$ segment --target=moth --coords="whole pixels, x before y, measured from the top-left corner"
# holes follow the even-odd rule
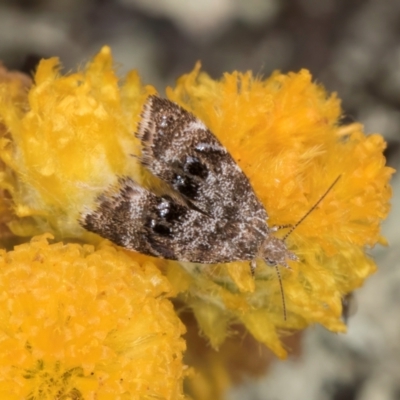
[[[142,112],[142,118],[136,134],[142,144],[141,164],[165,185],[167,193],[158,193],[143,187],[128,177],[120,178],[118,186],[102,194],[97,200],[94,209],[85,211],[81,219],[82,226],[87,230],[98,234],[125,248],[149,255],[166,259],[205,264],[227,263],[234,261],[249,261],[253,272],[258,259],[264,260],[268,265],[288,267],[287,260],[298,260],[297,256],[288,249],[284,239],[276,238],[273,233],[280,227],[268,227],[268,215],[263,205],[257,197],[248,179],[226,149],[206,126],[191,113],[171,101],[152,95],[147,99]]]

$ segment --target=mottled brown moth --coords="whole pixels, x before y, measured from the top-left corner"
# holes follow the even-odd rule
[[[152,256],[181,261],[207,264],[224,263],[235,261],[249,261],[253,272],[258,258],[270,265],[288,267],[287,260],[298,260],[297,256],[288,249],[284,239],[276,238],[273,233],[280,227],[268,227],[268,214],[256,195],[248,179],[226,149],[206,126],[192,114],[171,101],[155,96],[150,96],[144,106],[141,119],[136,136],[140,139],[142,146],[140,161],[144,167],[163,182],[168,189],[166,194],[158,194],[141,186],[128,177],[120,178],[118,189],[104,193],[98,198],[94,209],[83,214],[81,222],[84,228],[110,240],[120,246]]]

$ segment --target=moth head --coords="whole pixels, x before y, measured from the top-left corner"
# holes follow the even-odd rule
[[[274,235],[267,235],[261,247],[260,252],[260,256],[267,264],[271,266],[275,266],[280,265],[284,267],[289,268],[289,267],[286,261],[289,259],[290,260],[298,261],[298,257],[293,253],[289,251],[286,244],[284,240],[273,236]]]

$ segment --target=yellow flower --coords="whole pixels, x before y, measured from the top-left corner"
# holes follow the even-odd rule
[[[132,254],[103,243],[96,249],[90,245],[66,244],[58,243],[49,245],[47,240],[51,235],[43,235],[9,252],[0,250],[0,397],[10,399],[28,398],[41,400],[58,398],[105,399],[131,399],[154,398],[175,400],[183,398],[182,385],[184,370],[182,359],[185,343],[181,337],[184,329],[166,296],[170,293],[170,285],[155,266],[148,262],[140,265]]]
[[[120,175],[129,175],[141,180],[138,164],[132,156],[137,153],[139,148],[134,136],[142,105],[149,94],[154,92],[153,87],[143,87],[136,72],[129,73],[120,87],[113,69],[111,51],[105,47],[83,71],[64,76],[59,73],[59,61],[55,58],[41,61],[35,75],[35,84],[31,89],[25,102],[15,102],[9,93],[15,84],[0,85],[0,118],[9,130],[11,138],[3,138],[0,143],[0,155],[9,170],[0,182],[1,186],[9,190],[13,198],[15,214],[18,218],[10,226],[14,233],[25,236],[46,232],[51,232],[60,238],[70,237],[75,238],[85,235],[77,220],[84,207],[90,205],[104,188],[116,182]]]
[[[324,200],[287,239],[288,247],[300,257],[300,262],[290,262],[292,271],[281,269],[288,319],[284,322],[280,287],[274,270],[260,263],[256,273],[255,285],[249,274],[247,263],[236,263],[199,272],[199,268],[185,265],[185,273],[170,262],[169,278],[183,299],[192,307],[202,329],[216,348],[229,333],[230,321],[241,321],[258,340],[267,344],[278,356],[285,357],[286,351],[278,340],[280,330],[296,330],[317,322],[334,331],[344,331],[345,327],[341,320],[342,297],[362,285],[365,278],[375,271],[376,265],[363,250],[385,240],[380,235],[380,223],[387,216],[391,194],[389,180],[393,170],[387,167],[382,153],[385,147],[384,139],[378,134],[366,136],[360,124],[340,126],[341,108],[336,95],[328,95],[321,86],[312,83],[310,74],[306,70],[286,75],[277,72],[267,79],[257,79],[250,73],[226,73],[220,81],[213,80],[206,74],[201,72],[199,63],[190,74],[181,76],[175,88],[167,88],[168,98],[178,103],[201,119],[227,148],[249,178],[257,195],[265,206],[270,218],[269,225],[295,224],[318,200],[337,177],[342,177]],[[275,234],[282,237],[285,231]]]

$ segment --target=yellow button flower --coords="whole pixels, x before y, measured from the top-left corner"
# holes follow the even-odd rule
[[[229,321],[241,321],[259,341],[266,344],[280,357],[287,355],[278,338],[281,330],[296,330],[317,322],[336,332],[343,332],[345,328],[341,318],[343,296],[361,286],[366,277],[375,271],[375,262],[365,254],[364,248],[386,242],[380,235],[380,223],[388,215],[391,190],[388,182],[394,170],[385,166],[383,138],[377,134],[365,136],[359,123],[342,127],[340,102],[335,95],[328,95],[321,86],[313,84],[308,70],[286,75],[277,72],[267,79],[256,78],[250,73],[226,73],[220,81],[212,80],[197,64],[194,70],[178,80],[176,87],[167,89],[168,98],[178,103],[201,119],[226,147],[249,178],[257,195],[264,205],[269,215],[269,225],[294,225],[308,212],[337,177],[342,177],[323,201],[293,232],[287,239],[290,249],[300,258],[300,262],[290,262],[291,271],[280,268],[288,318],[285,322],[280,287],[274,269],[260,264],[254,282],[249,275],[247,263],[236,263],[200,273],[198,267],[185,265],[185,272],[170,264],[170,278],[185,301],[192,307],[201,327],[215,347],[222,343],[229,332]],[[282,237],[287,231],[276,233]]]
[[[66,244],[58,243],[50,245],[47,241],[50,235],[43,235],[9,252],[2,250],[0,254],[0,398],[54,399],[59,398],[135,399],[144,398],[177,399],[182,398],[182,383],[184,370],[181,357],[186,345],[181,337],[184,329],[166,296],[170,293],[171,286],[155,266],[148,262],[140,265],[131,254],[104,243],[96,249],[90,245]]]
[[[78,222],[80,214],[104,188],[116,182],[120,175],[129,175],[141,180],[138,164],[132,156],[138,153],[138,146],[133,135],[139,118],[142,104],[150,93],[155,91],[151,86],[143,87],[136,72],[129,73],[120,87],[113,68],[110,48],[105,47],[83,71],[61,77],[59,62],[56,58],[41,61],[35,75],[35,83],[29,91],[27,103],[13,102],[9,95],[10,85],[1,85],[0,118],[10,131],[11,138],[4,138],[0,143],[2,161],[14,172],[4,177],[1,183],[2,187],[10,189],[15,205],[15,213],[18,217],[10,227],[16,234],[26,236],[51,231],[57,238],[81,237],[84,233]]]

